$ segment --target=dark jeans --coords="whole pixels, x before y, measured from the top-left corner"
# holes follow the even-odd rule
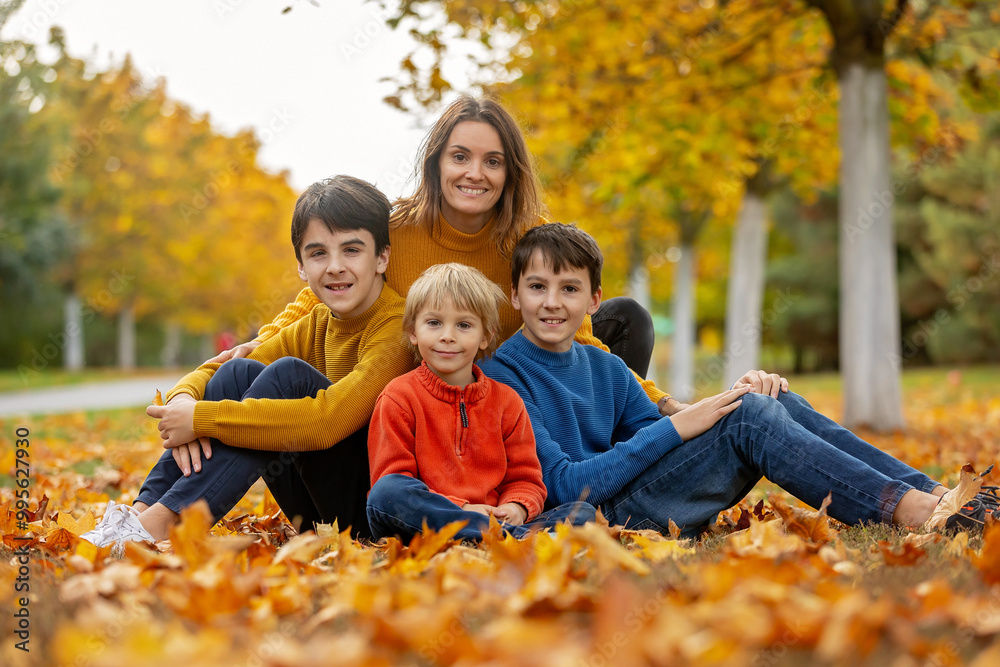
[[[778,399],[753,393],[744,395],[742,404],[704,433],[670,451],[601,507],[609,522],[637,529],[651,528],[665,533],[670,519],[680,526],[685,537],[694,536],[721,511],[734,505],[748,493],[763,476],[814,508],[819,506],[828,493],[833,493],[828,515],[851,525],[869,521],[891,523],[893,513],[901,497],[912,488],[929,493],[940,484],[868,443],[815,410],[800,395],[780,392]]]
[[[465,520],[469,523],[456,534],[457,539],[480,540],[489,527],[489,518],[481,513],[463,510],[442,495],[431,491],[422,481],[400,474],[389,474],[379,479],[372,488],[368,500],[367,514],[370,525],[375,538],[398,536],[406,542],[422,531],[422,525],[425,520],[429,528],[437,530],[452,522]],[[533,532],[556,526],[568,519],[576,526],[595,519],[596,509],[586,502],[573,502],[564,504],[541,514],[531,521],[519,526],[503,524],[505,529],[519,539]]]
[[[306,452],[288,451],[259,451],[229,446],[212,438],[212,459],[202,459],[202,470],[184,477],[169,451],[164,452],[145,480],[136,501],[150,505],[159,502],[176,513],[200,499],[206,500],[216,522],[232,508],[261,476],[284,513],[297,528],[308,529],[315,523],[331,523],[337,519],[341,530],[351,525],[353,537],[371,538],[365,511],[370,481],[367,448],[368,430],[366,426],[327,450]],[[216,401],[256,398],[289,399],[312,397],[331,384],[328,378],[300,358],[286,357],[268,366],[249,359],[233,359],[221,366],[206,387],[205,400]]]
[[[625,361],[627,366],[644,380],[648,371],[655,340],[652,319],[649,313],[633,299],[626,297],[617,297],[603,301],[598,310],[592,317],[594,335],[608,347],[612,353]]]

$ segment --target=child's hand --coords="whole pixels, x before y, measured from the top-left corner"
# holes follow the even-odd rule
[[[212,455],[211,444],[210,438],[202,437],[193,442],[177,447],[171,449],[172,456],[185,477],[190,476],[192,467],[196,473],[201,471],[201,452],[204,451],[205,459],[210,459]]]
[[[712,427],[722,417],[736,410],[741,403],[740,397],[752,390],[750,385],[743,385],[736,388],[711,397],[706,398],[669,417],[682,441],[687,441],[703,433]]]
[[[492,506],[484,504],[477,504],[467,503],[460,509],[467,511],[477,512],[482,514],[488,516],[496,509]]]
[[[789,392],[789,385],[787,379],[775,373],[769,374],[761,370],[750,370],[734,384],[734,388],[738,388],[745,385],[749,385],[754,393],[758,393],[762,395],[769,395],[774,398],[778,398],[779,392]]]
[[[146,411],[149,416],[160,420],[158,427],[165,448],[172,448],[187,444],[196,440],[196,436],[193,429],[193,417],[196,404],[196,400],[188,394],[179,394],[174,397],[164,406],[148,406]]]
[[[516,526],[523,525],[527,517],[527,510],[521,504],[514,502],[507,502],[493,509],[492,514],[499,520],[511,525]]]

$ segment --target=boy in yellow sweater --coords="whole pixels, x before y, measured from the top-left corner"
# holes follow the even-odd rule
[[[166,451],[147,477],[132,508],[111,502],[100,525],[84,537],[97,544],[166,538],[181,509],[205,498],[216,520],[225,515],[257,479],[262,476],[287,517],[305,530],[318,521],[352,527],[353,536],[370,537],[365,511],[369,480],[367,432],[377,396],[391,379],[412,369],[415,363],[402,335],[403,300],[383,281],[390,254],[388,227],[390,205],[385,196],[370,184],[351,177],[340,176],[312,184],[296,201],[291,233],[300,275],[321,302],[308,315],[258,347],[249,357],[220,364],[207,362],[185,377],[168,393],[166,406],[150,406],[146,412],[157,420]]]

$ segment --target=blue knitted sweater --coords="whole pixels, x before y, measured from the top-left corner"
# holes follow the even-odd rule
[[[597,506],[615,495],[656,461],[682,442],[669,418],[663,418],[621,359],[596,347],[574,343],[569,352],[555,353],[539,348],[518,332],[503,344],[492,358],[479,363],[486,375],[515,389],[525,403],[536,439],[536,447],[548,493],[547,506],[554,506],[586,497],[587,502]]]

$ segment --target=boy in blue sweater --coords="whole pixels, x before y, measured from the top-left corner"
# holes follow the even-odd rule
[[[586,314],[593,314],[600,304],[602,256],[592,237],[570,225],[548,224],[531,229],[516,246],[512,259],[512,304],[523,316],[524,328],[501,346],[493,358],[480,363],[485,375],[513,387],[527,406],[551,506],[582,499],[601,508],[610,524],[665,532],[672,519],[687,538],[699,534],[721,510],[734,506],[764,476],[815,508],[832,492],[829,515],[851,525],[869,520],[917,527],[928,520],[947,488],[866,442],[817,412],[801,397],[788,391],[788,381],[776,375],[751,370],[730,390],[687,406],[670,399],[670,416],[663,417],[621,360],[595,347],[578,345],[573,339]],[[975,524],[974,517],[956,515],[960,527]]]

